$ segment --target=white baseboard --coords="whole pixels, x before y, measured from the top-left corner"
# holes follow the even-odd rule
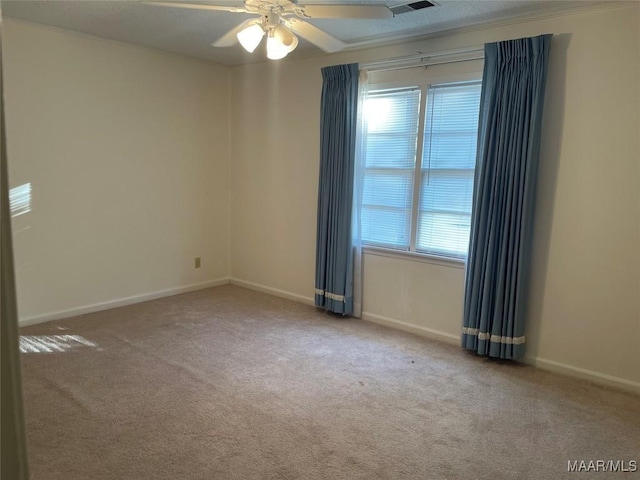
[[[19,319],[19,327],[28,326],[46,322],[100,311],[143,302],[170,296],[222,285],[229,283],[230,278],[222,278],[200,283],[137,295],[107,301],[50,313],[32,316]]]
[[[524,362],[540,369],[576,378],[588,380],[598,384],[609,386],[635,393],[640,395],[640,383],[625,379],[549,360],[536,357],[525,357]],[[460,345],[460,336],[422,326],[415,325],[392,318],[364,311],[361,316],[363,320],[387,326],[444,342],[456,346]],[[313,298],[300,295],[263,285],[245,281],[235,278],[231,278],[229,283],[242,287],[310,305],[316,305]]]
[[[231,284],[309,305],[315,305],[314,298],[301,295],[263,285],[234,278],[225,278],[128,297],[41,315],[23,318],[19,322],[19,326],[26,326],[133,304],[231,283]],[[640,394],[640,383],[622,378],[589,370],[550,360],[527,356],[523,362],[541,369],[577,378],[588,380],[598,384],[609,386]],[[448,344],[459,345],[460,340],[459,336],[426,327],[415,325],[395,319],[363,311],[361,319],[441,341]]]
[[[253,290],[298,302],[310,305],[315,305],[315,299],[312,297],[308,297],[301,295],[255,283],[242,280],[235,278],[231,278],[230,281],[231,284]]]
[[[544,370],[590,381],[602,385],[610,386],[635,393],[640,395],[640,382],[636,382],[622,378],[589,370],[550,360],[535,357],[525,356],[523,362]]]
[[[401,330],[437,340],[454,345],[460,345],[460,337],[452,334],[429,328],[408,323],[395,319],[367,312],[362,312],[362,318],[363,320],[395,328]]]
[[[557,373],[576,378],[588,380],[598,384],[609,386],[640,394],[640,383],[618,377],[589,370],[550,360],[534,357],[526,356],[523,360],[524,363],[534,366],[540,369]],[[363,312],[362,319],[395,328],[445,342],[454,345],[460,345],[460,338],[459,336],[425,327],[414,325],[391,318],[378,315],[368,312]]]

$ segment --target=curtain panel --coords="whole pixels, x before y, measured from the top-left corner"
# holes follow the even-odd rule
[[[479,354],[508,359],[519,359],[525,355],[525,322],[535,198],[535,193],[547,64],[551,35],[541,36],[486,44],[480,111],[477,156],[469,253],[466,271],[463,325],[461,342],[463,347]]]
[[[14,271],[9,197],[5,118],[2,64],[2,30],[0,17],[0,386],[0,445],[0,479],[25,480],[29,477],[28,470],[26,436],[24,422],[22,396],[17,304]]]
[[[326,67],[322,69],[323,82],[321,102],[321,121],[320,140],[321,144],[317,226],[316,257],[315,305],[335,313],[349,315],[353,313],[353,269],[352,214],[354,190],[354,171],[356,140],[359,72],[358,63]]]

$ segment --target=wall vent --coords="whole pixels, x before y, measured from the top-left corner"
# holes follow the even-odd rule
[[[436,6],[438,4],[425,0],[420,0],[418,1],[389,7],[395,16],[396,15],[408,13],[430,7]]]

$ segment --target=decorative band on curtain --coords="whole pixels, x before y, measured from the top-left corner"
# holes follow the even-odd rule
[[[321,102],[321,124],[320,139],[321,143],[316,252],[315,304],[332,312],[347,315],[353,313],[353,271],[352,216],[354,171],[356,138],[359,71],[358,64],[350,64],[326,67],[322,69],[323,82]]]
[[[486,44],[479,124],[477,157],[468,262],[466,270],[464,312],[461,343],[463,348],[473,350],[479,354],[508,359],[517,359],[524,356],[526,302],[529,276],[536,182],[548,55],[551,35],[541,36]]]

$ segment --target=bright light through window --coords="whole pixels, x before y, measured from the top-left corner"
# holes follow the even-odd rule
[[[388,98],[374,96],[366,100],[364,107],[364,114],[366,119],[368,131],[372,133],[378,131],[382,131],[389,126],[389,123],[393,120],[388,116],[392,108],[392,100]]]

